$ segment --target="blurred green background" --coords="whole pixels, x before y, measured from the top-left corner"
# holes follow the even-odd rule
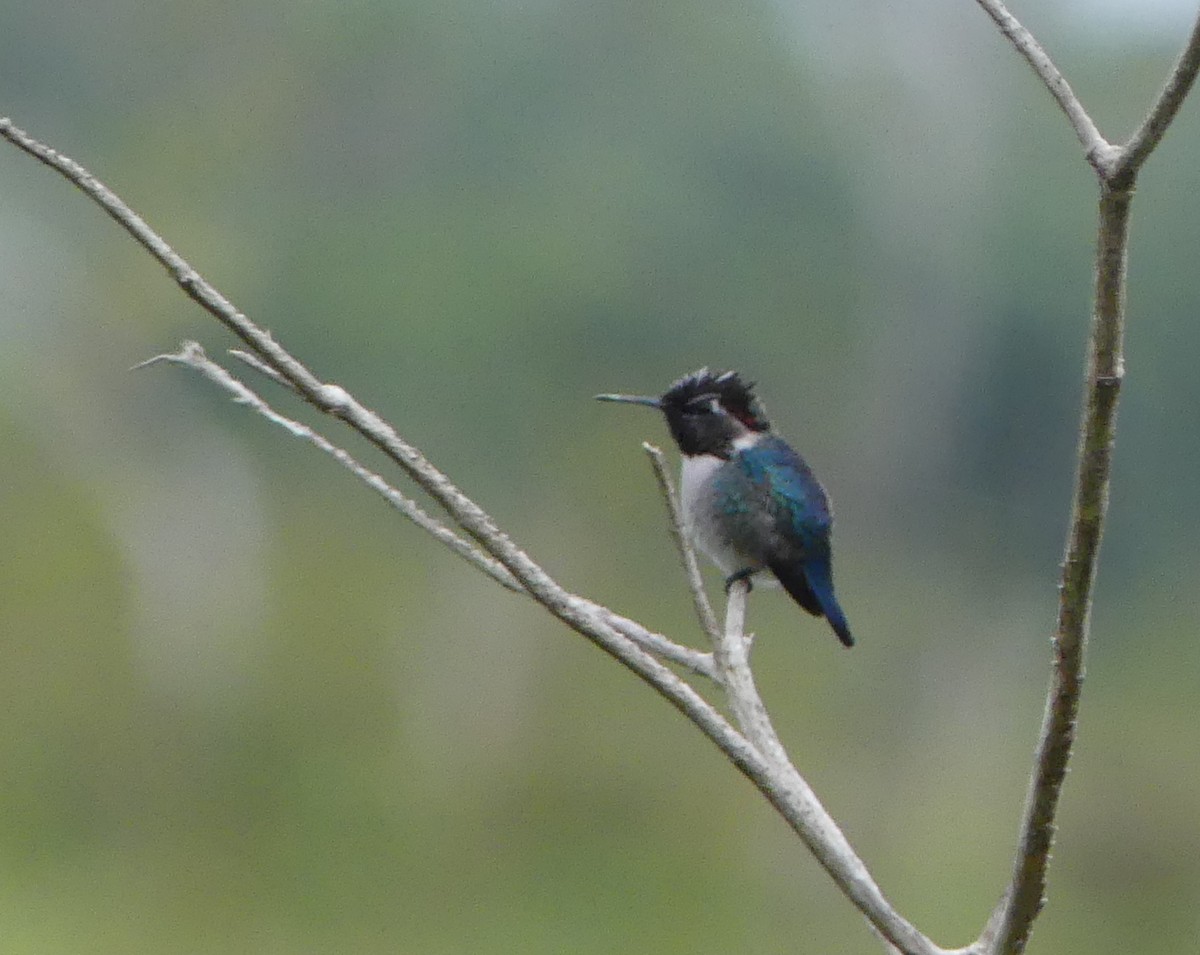
[[[698,639],[640,440],[668,440],[656,415],[592,402],[598,390],[653,392],[700,364],[738,368],[757,381],[778,428],[805,452],[837,502],[838,588],[861,645],[849,653],[776,590],[750,604],[761,685],[795,758],[900,908],[943,945],[973,939],[1006,880],[1041,709],[1072,466],[1090,287],[1095,185],[1066,122],[975,4],[408,0],[156,4],[66,1],[6,6],[0,19],[0,111],[104,178],[216,285],[326,379],[344,384],[427,452],[565,584],[682,639]],[[762,800],[671,708],[581,639],[460,564],[332,464],[178,369],[127,369],[194,336],[216,355],[234,342],[107,219],[49,171],[7,146],[0,150],[0,508],[0,953],[839,953],[878,951],[878,942]],[[1031,953],[1194,952],[1200,932],[1197,580],[1200,308],[1200,101],[1194,97],[1142,176],[1133,221],[1127,382],[1079,745],[1063,803],[1048,902]],[[1189,29],[1188,4],[1073,2],[1019,6],[1111,138],[1129,133]]]

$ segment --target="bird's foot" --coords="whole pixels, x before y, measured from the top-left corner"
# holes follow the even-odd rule
[[[725,579],[724,586],[726,596],[728,596],[733,584],[743,581],[747,584],[747,594],[753,589],[752,577],[755,572],[753,568],[746,567],[730,575]]]

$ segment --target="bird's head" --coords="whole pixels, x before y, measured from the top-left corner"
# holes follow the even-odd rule
[[[598,400],[636,404],[657,408],[664,413],[673,438],[684,455],[710,454],[727,459],[737,445],[754,439],[771,428],[763,407],[753,391],[753,383],[744,381],[737,372],[711,372],[705,368],[679,379],[660,397],[606,394],[596,396]]]

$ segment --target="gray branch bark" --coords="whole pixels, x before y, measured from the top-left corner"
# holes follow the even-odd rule
[[[1057,806],[1075,733],[1096,568],[1107,503],[1117,403],[1123,372],[1122,345],[1129,208],[1136,176],[1177,113],[1200,68],[1200,21],[1146,120],[1126,145],[1107,143],[1043,48],[998,0],[977,0],[1047,87],[1070,122],[1100,183],[1095,299],[1074,502],[1062,577],[1051,684],[1011,882],[977,940],[962,950],[940,949],[892,907],[829,813],[788,757],[756,688],[750,663],[751,640],[745,631],[746,585],[732,587],[722,627],[708,602],[661,453],[647,446],[662,488],[701,626],[711,643],[711,653],[690,648],[562,587],[394,428],[337,384],[323,382],[220,294],[112,191],[77,163],[31,137],[7,119],[0,119],[0,136],[65,177],[105,211],[169,272],[185,293],[234,333],[252,352],[233,355],[346,425],[379,449],[443,508],[448,524],[426,513],[404,494],[318,432],[275,411],[262,397],[191,343],[148,362],[165,361],[191,367],[243,405],[334,458],[417,525],[503,587],[530,598],[635,673],[693,722],[767,798],[869,923],[888,951],[914,955],[1009,955],[1023,951],[1042,902]],[[732,723],[667,663],[713,681],[724,691]]]
[[[1047,87],[1071,123],[1096,174],[1099,193],[1093,308],[1072,510],[1059,588],[1060,597],[1050,685],[1020,832],[1012,880],[981,938],[985,952],[1009,955],[1023,951],[1044,901],[1047,869],[1055,833],[1055,817],[1076,733],[1095,580],[1108,502],[1119,392],[1124,376],[1123,354],[1129,214],[1137,176],[1180,108],[1200,69],[1200,17],[1167,81],[1139,128],[1126,144],[1116,146],[1105,140],[1048,55],[999,0],[977,0]]]

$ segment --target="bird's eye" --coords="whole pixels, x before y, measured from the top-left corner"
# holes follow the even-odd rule
[[[698,415],[715,414],[720,410],[719,399],[713,395],[701,395],[688,401],[685,407],[686,413]]]

